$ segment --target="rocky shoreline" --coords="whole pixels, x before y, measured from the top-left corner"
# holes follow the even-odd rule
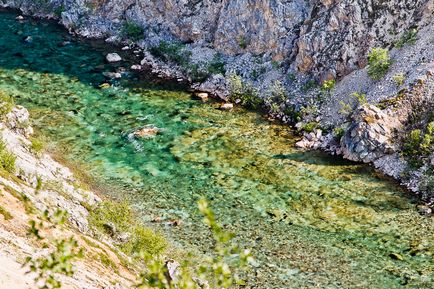
[[[0,217],[1,221],[0,232],[0,285],[4,288],[28,288],[33,286],[36,273],[29,273],[29,266],[22,266],[23,261],[30,256],[44,256],[49,254],[51,248],[40,249],[38,242],[32,240],[28,233],[29,221],[34,220],[43,220],[42,213],[54,214],[58,209],[68,213],[68,221],[65,230],[53,230],[51,222],[47,234],[61,238],[73,237],[86,252],[86,257],[74,263],[75,274],[73,276],[59,275],[59,281],[67,288],[100,288],[113,289],[128,288],[135,278],[135,271],[125,265],[124,261],[129,258],[113,246],[111,240],[100,240],[95,237],[94,230],[89,224],[88,218],[90,209],[102,201],[94,192],[82,188],[82,184],[68,168],[54,160],[51,156],[44,152],[36,152],[34,142],[32,138],[33,130],[29,125],[29,113],[24,107],[16,106],[0,123],[0,137],[5,150],[11,153],[16,159],[14,166],[15,173],[6,174],[1,167],[0,185],[2,198],[0,206],[1,210]],[[103,260],[110,260],[110,266],[106,265]]]
[[[90,38],[104,38],[106,42],[125,45],[125,49],[143,52],[144,56],[140,63],[131,65],[133,70],[149,69],[157,77],[190,83],[193,90],[208,93],[229,102],[250,106],[253,98],[258,98],[271,117],[295,125],[303,137],[297,146],[308,149],[320,149],[354,161],[370,163],[383,173],[395,178],[429,204],[433,204],[433,171],[434,156],[433,152],[416,167],[410,165],[403,154],[405,138],[414,128],[410,119],[413,112],[417,113],[421,102],[430,107],[434,106],[434,54],[432,37],[434,30],[433,5],[431,1],[390,1],[386,3],[351,3],[347,1],[314,1],[310,3],[303,1],[290,1],[279,6],[270,2],[244,7],[242,1],[235,1],[231,4],[214,4],[210,2],[175,4],[163,0],[159,5],[146,2],[139,5],[130,1],[89,1],[88,6],[78,1],[52,0],[41,6],[31,1],[3,0],[0,6],[19,9],[26,15],[55,19],[73,33]],[[367,54],[372,47],[388,47],[392,61],[391,67],[381,79],[373,80],[368,76]],[[431,121],[428,108],[418,125],[426,128]],[[417,29],[417,34],[409,45],[404,41],[410,30]],[[237,96],[237,89],[252,97],[246,100]],[[324,82],[332,80],[333,86],[324,88]],[[256,39],[246,36],[254,32]],[[255,22],[260,23],[259,27],[253,27]],[[403,80],[395,81],[400,74]]]

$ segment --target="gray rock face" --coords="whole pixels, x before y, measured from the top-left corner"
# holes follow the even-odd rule
[[[372,105],[364,105],[353,113],[352,118],[352,122],[341,140],[341,147],[344,158],[355,161],[362,161],[366,163],[372,162],[386,154],[390,154],[394,153],[396,149],[393,141],[394,133],[402,124],[394,117],[389,116],[378,108]]]
[[[397,40],[410,27],[415,27],[428,23],[427,19],[432,17],[432,0],[315,0],[311,1],[297,0],[224,0],[220,1],[210,0],[162,0],[158,1],[144,0],[49,0],[42,4],[38,1],[22,0],[2,0],[2,5],[21,9],[24,13],[55,18],[59,17],[62,24],[84,36],[91,37],[107,37],[121,34],[124,23],[129,22],[137,24],[144,29],[144,40],[140,43],[146,47],[154,46],[162,40],[178,40],[200,46],[208,46],[227,55],[237,55],[247,53],[258,55],[268,54],[275,60],[290,60],[294,69],[303,73],[312,74],[323,79],[341,77],[358,68],[365,66],[366,53],[370,47],[377,45],[386,46]]]
[[[432,17],[432,1],[420,0],[399,0],[395,1],[369,0],[318,0],[313,3],[309,16],[304,22],[300,30],[300,34],[297,44],[297,52],[294,64],[299,71],[307,73],[313,73],[323,79],[333,79],[344,76],[350,72],[366,65],[366,55],[371,46],[386,46],[392,43],[411,27],[422,23],[421,15],[431,13],[431,16],[426,15],[427,18]]]

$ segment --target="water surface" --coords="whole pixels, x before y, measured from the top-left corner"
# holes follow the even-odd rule
[[[126,73],[121,81],[108,81],[102,72],[113,72],[132,63],[109,65],[103,61],[107,52],[101,43],[75,39],[58,26],[50,22],[16,21],[14,13],[0,12],[0,89],[10,93],[31,112],[33,125],[59,147],[66,148],[68,160],[84,163],[88,173],[116,189],[106,193],[131,201],[148,222],[156,218],[163,221],[151,224],[162,230],[177,245],[205,252],[209,250],[210,237],[197,212],[196,203],[201,196],[208,197],[224,227],[237,233],[237,242],[252,249],[259,264],[251,272],[247,288],[429,288],[433,278],[433,220],[418,214],[414,203],[405,192],[391,182],[380,178],[369,167],[348,162],[316,152],[305,152],[294,148],[295,139],[289,127],[267,121],[262,115],[237,108],[231,112],[219,111],[217,103],[202,104],[182,89],[171,86],[158,86],[150,80]],[[162,131],[153,138],[136,138],[131,133],[145,126],[157,127]],[[172,220],[182,220],[182,225],[174,227],[167,224]],[[99,88],[105,82],[110,82],[111,88]]]

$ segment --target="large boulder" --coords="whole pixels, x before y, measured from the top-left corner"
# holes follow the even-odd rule
[[[373,105],[366,104],[362,106],[353,113],[351,117],[351,123],[341,140],[342,153],[345,158],[354,161],[361,161],[367,163],[372,162],[384,156],[385,155],[394,153],[396,149],[393,139],[396,131],[398,129],[402,126],[401,122],[395,117],[389,115]]]

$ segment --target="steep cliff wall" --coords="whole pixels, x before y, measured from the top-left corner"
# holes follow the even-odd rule
[[[75,30],[82,35],[92,37],[105,37],[118,33],[122,28],[122,23],[127,21],[136,23],[144,28],[144,41],[148,47],[156,44],[163,39],[177,39],[183,42],[211,47],[224,54],[233,55],[248,53],[255,55],[270,54],[274,60],[288,60],[297,71],[328,79],[344,76],[353,70],[366,66],[366,54],[371,46],[388,46],[399,38],[407,29],[423,25],[432,12],[432,0],[393,0],[389,1],[375,0],[282,0],[278,1],[268,0],[202,0],[181,1],[169,0],[154,1],[148,0],[40,0],[36,1],[2,0],[3,5],[22,9],[25,13],[58,17],[64,25]]]

